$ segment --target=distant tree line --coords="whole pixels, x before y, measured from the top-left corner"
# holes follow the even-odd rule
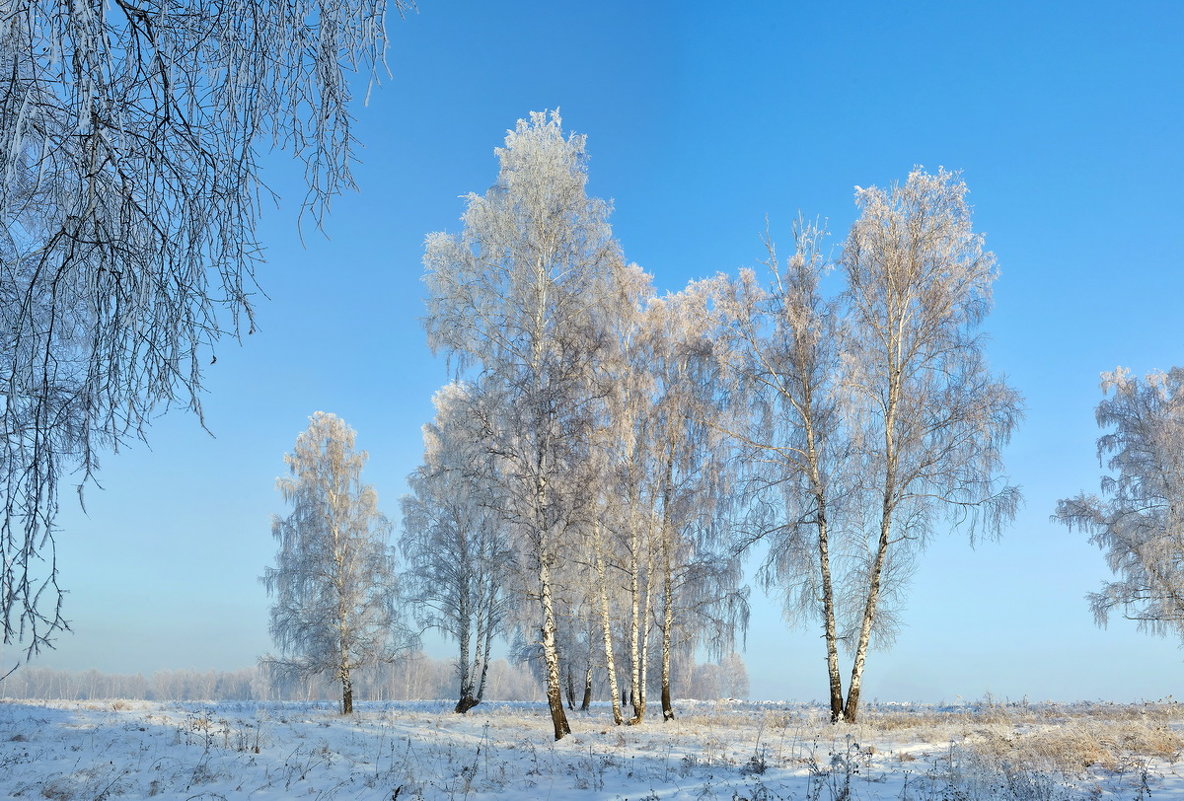
[[[104,673],[96,670],[70,671],[27,665],[0,681],[0,698],[85,700],[106,699],[136,699],[162,701],[207,701],[260,700],[310,701],[333,699],[339,691],[335,676],[324,675],[295,678],[275,675],[264,665],[232,671],[168,670],[145,675]],[[455,695],[456,667],[454,660],[432,658],[417,650],[395,661],[365,668],[355,675],[355,687],[360,696],[372,701],[445,699]],[[719,663],[691,664],[679,674],[679,690],[683,697],[707,700],[748,695],[747,672],[742,658],[734,654]],[[491,660],[487,677],[486,699],[501,701],[539,701],[543,696],[541,685],[528,666],[501,659]]]
[[[297,697],[338,684],[343,715],[352,712],[355,691],[368,698],[439,696],[410,680],[426,664],[415,650],[419,631],[435,627],[456,640],[460,649],[451,681],[459,680],[458,712],[506,691],[506,664],[490,659],[494,637],[511,640],[514,662],[545,683],[549,674],[546,655],[523,629],[515,555],[506,537],[496,495],[490,484],[470,492],[457,475],[419,471],[409,479],[415,493],[404,499],[404,534],[400,542],[407,564],[402,573],[396,569],[397,556],[389,541],[390,525],[379,511],[377,493],[360,478],[368,454],[356,448],[356,432],[337,416],[317,411],[286,460],[290,473],[276,483],[292,508],[288,516],[275,518],[272,529],[279,546],[275,566],[267,568],[262,579],[273,599],[270,629],[280,653],[261,657],[268,692],[284,694],[286,688],[302,688]],[[667,650],[661,674],[640,671],[640,683],[628,685],[634,704],[653,687],[669,699],[671,686],[704,698],[747,693],[747,679],[739,656],[717,649],[717,658],[727,657],[728,671],[697,664],[694,639],[681,638]],[[581,621],[571,603],[573,585],[565,585],[557,607],[568,660],[563,664],[563,693],[569,707],[587,709],[593,696],[611,698],[616,711],[622,702],[612,676],[596,675],[596,639],[580,635]],[[465,418],[425,430],[428,452],[446,460],[460,458],[470,469],[482,446],[459,426]],[[436,398],[447,417],[447,392]],[[534,689],[516,688],[518,695],[533,696]]]

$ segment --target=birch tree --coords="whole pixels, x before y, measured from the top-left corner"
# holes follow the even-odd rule
[[[341,681],[343,714],[353,713],[352,673],[360,667],[394,659],[397,644],[394,611],[395,576],[387,541],[390,525],[377,509],[377,493],[361,481],[361,472],[368,457],[365,451],[355,451],[356,432],[337,416],[318,411],[311,416],[309,428],[298,436],[292,453],[284,456],[290,475],[277,479],[277,487],[293,509],[287,517],[274,519],[272,532],[279,545],[275,566],[266,569],[262,580],[274,601],[271,612],[270,632],[281,653],[262,660],[280,673],[302,678],[327,674]]]
[[[772,238],[765,236],[767,289],[752,270],[743,270],[737,280],[715,282],[723,329],[721,355],[749,414],[742,416],[744,427],[731,432],[745,450],[752,509],[758,513],[756,537],[765,539],[770,547],[761,571],[766,588],[782,593],[788,617],[806,616],[820,620],[825,646],[831,722],[842,719],[844,699],[839,660],[840,632],[834,556],[835,534],[850,524],[854,459],[839,405],[843,393],[841,352],[842,310],[837,302],[822,295],[821,281],[830,268],[821,252],[826,230],[799,218],[795,227],[795,252],[782,264]]]
[[[674,650],[700,642],[729,650],[747,618],[746,590],[740,587],[740,556],[719,533],[727,530],[725,508],[729,482],[724,439],[708,421],[722,413],[716,404],[707,329],[700,324],[708,296],[694,288],[657,299],[649,276],[632,266],[618,273],[618,297],[611,322],[611,350],[604,362],[605,420],[593,451],[597,460],[589,490],[595,497],[587,547],[596,584],[605,663],[615,722],[635,725],[645,720],[652,672],[659,677],[664,719],[672,719],[671,684]],[[632,715],[626,721],[618,706],[617,653],[628,663],[627,682]],[[624,629],[624,647],[619,650],[612,629]]]
[[[284,148],[303,163],[308,190],[303,209],[319,224],[332,196],[351,185],[350,71],[375,72],[383,60],[385,0],[233,0],[217,3],[8,1],[0,14],[0,265],[0,566],[2,643],[24,642],[31,656],[65,628],[53,541],[62,473],[77,469],[84,485],[97,468],[99,454],[128,438],[141,437],[160,408],[178,404],[201,414],[199,395],[211,349],[222,337],[253,331],[251,295],[261,248],[254,234],[261,201],[269,195],[260,179],[260,157],[271,145]]]
[[[660,693],[664,721],[674,719],[671,688],[672,656],[679,637],[721,655],[732,651],[739,633],[746,631],[748,618],[747,587],[742,587],[742,549],[734,547],[731,514],[733,487],[731,451],[720,424],[728,411],[716,385],[718,378],[707,305],[711,298],[701,283],[652,301],[645,315],[649,346],[643,350],[655,385],[646,425],[651,430],[649,450],[642,462],[649,466],[649,499],[654,530],[654,575],[659,589],[657,626],[660,637]]]
[[[608,222],[609,204],[587,196],[585,137],[564,136],[557,113],[533,113],[507,134],[505,147],[495,150],[500,166],[497,182],[483,195],[468,195],[461,234],[429,234],[424,259],[428,291],[426,327],[432,350],[446,352],[458,367],[476,369],[495,407],[486,445],[503,462],[506,518],[533,577],[530,593],[539,605],[537,629],[545,661],[548,701],[556,740],[571,732],[562,703],[559,656],[556,645],[555,576],[564,543],[579,522],[584,494],[579,491],[599,401],[594,372],[605,347],[603,315],[608,312],[612,272],[622,262]]]
[[[483,447],[484,420],[472,387],[453,383],[440,390],[433,399],[436,410],[435,422],[424,427],[425,462],[409,479],[411,494],[403,499],[403,535],[399,544],[406,562],[405,593],[420,625],[433,627],[456,639],[459,649],[458,660],[459,696],[455,711],[462,714],[481,702],[485,689],[493,640],[503,630],[508,581],[512,570],[512,554],[501,515],[496,459]]]
[[[917,168],[903,185],[856,190],[856,200],[861,212],[846,241],[840,261],[847,283],[844,301],[849,310],[848,369],[846,380],[862,419],[857,422],[867,488],[875,499],[868,508],[870,539],[855,592],[863,601],[853,631],[854,659],[842,718],[856,722],[866,658],[874,628],[885,623],[881,600],[918,548],[922,548],[942,519],[967,526],[971,537],[997,534],[1014,515],[1019,501],[1018,489],[1003,482],[1001,452],[1021,414],[1019,395],[986,367],[979,327],[991,306],[991,288],[996,275],[993,254],[983,250],[983,237],[973,231],[965,184],[952,172],[928,174]]]
[[[596,554],[624,584],[620,587],[627,637],[624,652],[628,661],[629,699],[633,714],[626,722],[634,726],[644,719],[647,699],[650,621],[654,602],[655,531],[652,505],[653,427],[650,423],[656,378],[650,368],[656,340],[647,329],[647,307],[653,296],[651,277],[638,270],[621,271],[616,287],[619,293],[610,327],[611,337],[601,380],[606,401],[599,454],[600,460],[594,490],[604,501],[594,507],[602,516],[591,523],[596,527]],[[611,639],[605,618],[605,656],[610,672],[610,685],[615,682],[616,671],[610,653]],[[607,602],[602,603],[602,616],[607,615]],[[605,571],[603,563],[596,568],[599,575]],[[620,721],[614,707],[614,720]]]
[[[1082,494],[1059,501],[1054,519],[1089,535],[1090,541],[1103,551],[1108,565],[1117,578],[1088,596],[1096,621],[1103,626],[1115,610],[1151,633],[1184,636],[1184,368],[1174,368],[1167,372],[1154,372],[1141,379],[1122,368],[1102,374],[1101,388],[1106,396],[1097,407],[1097,425],[1110,430],[1097,441],[1098,460],[1110,473],[1101,479],[1101,496]]]

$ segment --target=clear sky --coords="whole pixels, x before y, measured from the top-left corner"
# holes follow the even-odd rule
[[[1008,452],[1009,473],[1025,492],[1026,506],[1001,540],[969,548],[961,533],[937,539],[921,562],[895,648],[869,656],[864,698],[935,701],[993,695],[1018,699],[1154,699],[1178,691],[1184,671],[1177,643],[1139,633],[1123,620],[1097,630],[1083,597],[1108,575],[1101,555],[1080,536],[1048,521],[1058,498],[1098,487],[1094,418],[1099,372],[1123,364],[1140,373],[1184,362],[1184,256],[1179,189],[1184,173],[1184,6],[1177,3],[815,3],[597,2],[423,0],[418,14],[390,20],[392,77],[358,110],[359,192],[336,201],[325,238],[313,233],[302,247],[294,223],[301,171],[284,157],[271,160],[266,180],[286,198],[260,230],[269,261],[260,270],[259,333],[221,346],[207,376],[207,434],[181,410],[157,420],[150,442],[107,457],[84,514],[65,496],[58,556],[73,628],[37,665],[118,672],[245,667],[268,648],[268,600],[257,578],[274,557],[269,516],[286,511],[273,482],[313,410],[335,411],[352,425],[372,457],[366,473],[392,518],[421,450],[420,427],[447,372],[425,345],[420,261],[426,232],[458,229],[462,193],[485,190],[497,177],[492,148],[529,111],[561,107],[565,128],[589,135],[591,193],[615,200],[614,228],[627,257],[654,274],[661,289],[757,263],[765,215],[784,241],[796,212],[828,218],[837,245],[854,216],[853,187],[902,181],[914,164],[963,170],[980,229],[1003,271],[988,324],[990,360],[1026,397],[1027,415]],[[814,700],[825,695],[825,654],[817,630],[788,628],[758,589],[746,656],[754,697]]]

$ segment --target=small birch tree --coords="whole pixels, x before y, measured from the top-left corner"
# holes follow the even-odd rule
[[[403,499],[403,535],[399,544],[408,567],[404,575],[405,593],[420,625],[433,627],[456,639],[458,647],[459,696],[455,711],[462,714],[481,702],[485,689],[493,640],[503,629],[508,581],[514,564],[501,509],[496,459],[483,447],[484,422],[472,387],[453,383],[438,391],[433,399],[436,410],[435,422],[424,427],[425,463],[408,478],[412,493]]]
[[[1165,373],[1156,371],[1139,380],[1123,367],[1103,374],[1101,385],[1106,398],[1097,406],[1097,425],[1111,429],[1096,443],[1100,463],[1112,473],[1102,478],[1100,496],[1083,494],[1059,501],[1054,519],[1090,535],[1090,541],[1101,549],[1116,580],[1104,584],[1101,590],[1088,596],[1097,623],[1104,626],[1114,609],[1150,633],[1184,635],[1184,368],[1176,367]]]
[[[366,451],[355,451],[356,432],[337,416],[318,411],[311,416],[309,428],[298,436],[292,453],[284,456],[291,475],[277,479],[277,487],[293,509],[287,517],[274,519],[272,532],[279,545],[275,566],[266,569],[262,580],[274,601],[271,612],[270,632],[281,653],[261,660],[282,674],[302,678],[323,674],[333,675],[342,683],[342,714],[353,713],[353,689],[351,674],[360,667],[393,659],[396,653],[394,606],[395,578],[387,538],[391,526],[377,509],[377,492],[361,482],[361,472],[368,457]]]

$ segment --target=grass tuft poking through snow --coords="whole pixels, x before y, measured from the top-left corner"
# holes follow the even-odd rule
[[[1184,798],[1184,782],[1177,764],[1184,749],[1184,710],[1174,704],[997,704],[990,701],[958,706],[874,705],[858,726],[830,726],[823,709],[813,705],[749,702],[683,702],[675,722],[651,721],[636,727],[613,727],[607,706],[572,716],[574,734],[557,743],[551,742],[549,715],[542,704],[488,703],[459,717],[448,702],[360,703],[357,714],[342,718],[331,703],[175,703],[113,700],[106,702],[0,702],[0,798],[67,801],[131,799],[368,799],[394,801],[525,799],[631,801],[690,799],[739,801],[1135,801],[1150,798]]]

